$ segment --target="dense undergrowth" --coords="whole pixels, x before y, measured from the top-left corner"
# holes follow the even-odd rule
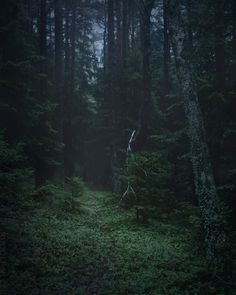
[[[200,238],[196,224],[197,215],[189,215],[185,209],[185,218],[180,219],[175,214],[184,216],[184,212],[180,210],[167,219],[154,220],[150,219],[146,224],[135,219],[135,215],[132,209],[127,210],[120,206],[118,197],[108,192],[96,192],[85,189],[82,196],[82,183],[74,179],[67,187],[61,188],[55,185],[49,184],[31,193],[31,195],[21,199],[21,205],[12,206],[10,211],[3,207],[1,209],[4,230],[7,234],[8,286],[8,294],[15,295],[61,294],[65,295],[102,294],[133,294],[137,295],[150,294],[156,295],[173,294],[217,294],[217,285],[203,258]]]

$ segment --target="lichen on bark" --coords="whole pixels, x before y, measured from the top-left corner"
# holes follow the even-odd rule
[[[225,275],[225,269],[227,262],[228,245],[222,212],[214,178],[210,159],[202,114],[195,85],[193,72],[188,55],[187,37],[185,24],[181,9],[177,0],[169,0],[170,26],[170,37],[176,64],[177,74],[180,85],[185,113],[188,125],[188,134],[189,138],[194,179],[195,191],[198,198],[204,230],[204,236],[206,257],[216,272]]]

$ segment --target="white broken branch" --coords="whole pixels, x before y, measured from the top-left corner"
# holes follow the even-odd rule
[[[130,138],[128,142],[128,144],[126,154],[126,162],[127,168],[126,166],[127,171],[127,175],[128,173],[129,156],[132,152],[131,146],[133,142],[134,142],[136,137],[135,138],[136,130],[133,130]],[[124,199],[127,194],[131,191],[134,196],[136,197],[135,191],[134,190],[131,185],[129,180],[128,179],[128,183],[126,191],[124,193],[121,198],[119,203]]]

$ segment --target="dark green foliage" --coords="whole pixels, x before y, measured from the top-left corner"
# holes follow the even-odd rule
[[[129,173],[128,178],[135,192],[136,204],[139,206],[148,207],[152,208],[152,215],[157,217],[161,217],[166,214],[171,212],[175,206],[175,199],[173,189],[172,191],[171,186],[173,179],[173,174],[170,163],[161,157],[160,153],[156,152],[142,152],[140,153],[136,153],[131,157],[128,168]]]
[[[69,190],[70,190],[73,198],[78,197],[78,198],[82,197],[85,189],[85,185],[81,178],[79,177],[73,177],[69,179],[68,178],[67,182]]]
[[[44,204],[52,208],[57,208],[57,210],[64,212],[72,212],[77,210],[80,208],[81,198],[83,196],[85,189],[85,185],[81,178],[77,177],[72,178],[67,180],[66,184],[54,184],[49,182],[39,187],[31,194],[31,198],[36,202]]]
[[[12,223],[7,223],[8,230],[9,280],[15,282],[9,286],[9,294],[20,295],[24,292],[30,295],[46,293],[47,295],[60,294],[89,294],[94,293],[103,295],[120,294],[132,294],[136,295],[151,294],[167,294],[171,295],[194,294],[203,294],[210,295],[217,294],[217,287],[198,246],[198,235],[194,241],[195,229],[190,224],[187,229],[183,223],[181,227],[173,223],[152,221],[147,224],[141,225],[134,222],[134,217],[130,211],[117,208],[117,198],[105,192],[95,192],[87,191],[80,200],[82,204],[80,214],[71,212],[68,206],[61,215],[61,209],[54,206],[49,206],[43,202],[39,204],[34,202],[28,208],[28,213],[19,209],[12,213]],[[58,191],[53,185],[43,191]],[[17,226],[13,223],[16,218],[18,221]],[[64,191],[64,198],[68,197]]]
[[[26,158],[24,150],[25,146],[23,142],[16,144],[16,146],[12,147],[5,141],[2,135],[0,135],[0,195],[0,199],[2,204],[6,205],[6,204],[10,205],[15,204],[19,201],[18,198],[22,196],[29,187],[26,187],[27,182],[31,181],[32,174],[32,170],[25,164]]]

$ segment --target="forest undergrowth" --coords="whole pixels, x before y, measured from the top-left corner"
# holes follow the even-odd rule
[[[155,295],[174,294],[217,294],[217,285],[208,270],[202,254],[201,243],[196,225],[190,222],[181,222],[178,216],[178,223],[174,215],[166,219],[150,220],[145,223],[136,220],[134,209],[127,209],[119,204],[119,197],[109,192],[95,191],[85,189],[83,196],[69,200],[66,191],[54,185],[48,185],[31,194],[31,198],[12,209],[3,219],[4,226],[7,233],[7,249],[9,294],[14,295],[26,294],[31,295],[45,294],[80,295],[133,294],[138,295],[151,294]],[[43,198],[42,191],[45,195],[50,191],[51,199],[47,197],[47,203]],[[5,211],[2,207],[3,216]]]

